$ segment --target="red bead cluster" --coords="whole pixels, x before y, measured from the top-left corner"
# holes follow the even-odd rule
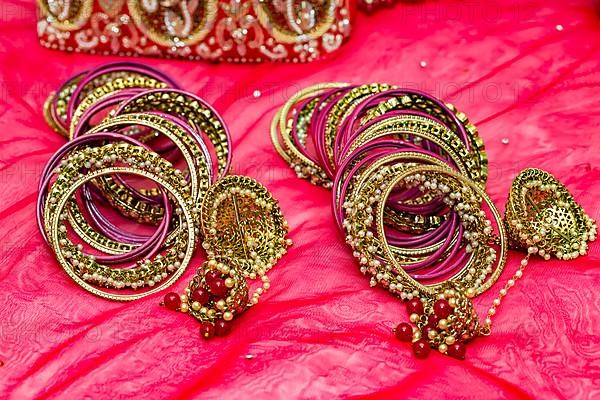
[[[227,286],[226,278],[219,271],[213,270],[205,272],[200,284],[189,293],[189,297],[184,308],[189,308],[188,301],[193,309],[192,313],[198,312],[202,308],[213,309],[219,301],[234,298],[236,303],[235,307],[229,307],[227,312],[223,310],[220,314],[223,318],[210,318],[210,315],[202,314],[203,318],[200,329],[200,334],[204,339],[209,339],[215,336],[226,336],[231,330],[231,321],[225,319],[227,314],[232,317],[232,312],[238,313],[242,312],[247,302],[247,292],[241,293]],[[163,305],[167,308],[176,311],[182,311],[182,297],[172,292],[165,295]]]
[[[205,275],[205,282],[208,287],[209,293],[218,298],[223,298],[227,294],[229,290],[226,285],[222,275],[216,271],[208,271]],[[208,299],[204,301],[197,300],[202,304],[207,303]],[[199,288],[194,291],[196,292],[200,288]]]
[[[461,360],[465,358],[466,348],[464,343],[453,338],[447,342],[453,343],[437,343],[433,339],[448,329],[447,320],[454,312],[454,308],[447,299],[439,299],[434,302],[432,313],[425,315],[425,307],[423,302],[419,298],[414,298],[407,303],[407,311],[412,322],[416,325],[414,328],[411,324],[404,322],[399,324],[395,330],[395,335],[397,339],[403,342],[412,342],[412,348],[416,357],[422,359],[426,358],[429,354],[432,348],[436,348],[441,352],[451,357]]]
[[[229,334],[231,330],[231,322],[226,321],[221,319],[213,323],[207,321],[202,323],[200,329],[200,334],[203,338],[208,339],[212,338],[214,336],[225,336]]]

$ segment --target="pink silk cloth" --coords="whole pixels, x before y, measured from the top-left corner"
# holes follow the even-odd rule
[[[592,243],[589,255],[570,262],[532,260],[522,278],[504,301],[496,317],[493,334],[469,344],[465,362],[432,352],[427,360],[415,359],[407,344],[396,341],[390,329],[407,318],[404,305],[384,290],[370,287],[332,221],[330,192],[298,179],[270,145],[269,124],[277,108],[298,89],[322,81],[387,82],[424,90],[455,104],[475,122],[486,144],[490,161],[488,192],[502,211],[511,181],[521,169],[536,166],[550,171],[567,186],[593,219],[600,217],[600,137],[600,23],[597,1],[581,0],[463,2],[452,0],[403,3],[369,17],[358,14],[351,40],[334,56],[311,64],[213,65],[200,62],[140,59],[174,76],[185,88],[209,100],[224,117],[234,137],[233,172],[258,178],[280,201],[295,244],[272,271],[272,287],[257,306],[237,319],[231,336],[202,341],[197,320],[159,307],[162,294],[125,304],[100,299],[78,288],[57,264],[37,230],[34,216],[38,182],[44,163],[66,141],[46,127],[41,109],[46,96],[72,74],[118,58],[71,54],[43,49],[37,43],[33,0],[1,0],[0,194],[1,242],[0,287],[0,398],[82,399],[86,398],[315,399],[453,398],[468,399],[600,399],[600,245]],[[490,291],[476,299],[477,309],[483,314],[502,285],[516,269],[523,254],[511,251],[504,275]],[[192,266],[171,289],[182,291],[195,270]],[[198,249],[195,266],[203,260],[202,251]]]

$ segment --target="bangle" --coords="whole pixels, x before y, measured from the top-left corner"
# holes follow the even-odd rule
[[[193,201],[188,185],[183,185],[179,176],[168,162],[140,147],[126,144],[110,144],[100,147],[89,147],[82,150],[71,152],[67,163],[60,167],[55,183],[51,185],[45,205],[44,216],[44,226],[48,240],[64,270],[83,288],[97,295],[114,300],[133,300],[163,289],[173,283],[183,272],[190,261],[196,238],[195,228],[197,215],[191,212]],[[162,187],[177,203],[186,226],[185,230],[180,232],[172,247],[168,249],[164,256],[158,256],[152,261],[146,259],[133,266],[123,269],[108,268],[98,263],[94,257],[83,253],[83,246],[73,244],[67,237],[67,228],[62,221],[66,220],[65,209],[67,203],[78,187],[95,178],[116,173],[123,173],[139,175],[151,179]],[[144,293],[126,295],[98,289],[87,281],[118,289],[128,287],[135,289],[147,286],[152,287],[167,277],[172,271],[173,275],[162,284]],[[100,160],[98,165],[94,165],[83,177],[79,177],[79,171],[85,168],[85,159],[91,157]],[[125,163],[129,167],[118,167],[113,165],[118,162]]]
[[[167,75],[158,70],[141,63],[129,62],[125,61],[105,64],[98,67],[86,73],[74,89],[68,100],[66,113],[69,119],[71,119],[81,99],[99,88],[103,88],[104,91],[111,88],[104,85],[117,78],[125,77],[127,81],[134,81],[138,78],[149,78],[159,82],[163,82],[168,86],[177,87],[177,84]],[[116,88],[121,85],[115,85]],[[126,81],[118,81],[123,83]]]
[[[135,94],[134,89],[146,89],[165,88],[166,84],[155,79],[143,77],[123,77],[110,80],[103,85],[95,89],[91,92],[82,100],[77,105],[70,118],[69,138],[73,139],[90,128],[86,125],[79,127],[80,120],[88,109],[93,106],[101,105],[104,100],[108,100],[115,95],[127,95],[130,97]]]
[[[178,116],[186,121],[199,135],[203,134],[207,135],[216,155],[217,165],[213,168],[214,174],[220,178],[224,177],[229,171],[231,160],[231,139],[229,131],[219,114],[204,100],[190,93],[175,89],[158,89],[143,92],[124,101],[117,111],[115,115],[152,111],[158,111]]]
[[[143,254],[150,248],[156,245],[159,238],[168,227],[169,219],[165,217],[152,237],[143,237],[137,243],[141,246],[124,243],[115,243],[95,231],[85,220],[75,202],[70,202],[67,217],[74,230],[83,240],[94,248],[111,255],[124,255],[120,257],[97,255],[98,261],[109,263],[124,262]],[[117,140],[144,147],[144,145],[134,139],[111,133],[99,133],[92,135],[87,135],[70,142],[61,148],[50,160],[43,171],[39,189],[37,213],[38,226],[47,242],[47,238],[43,226],[43,210],[41,206],[46,201],[49,185],[61,160],[66,160],[69,156],[69,152],[80,147],[96,143],[102,143],[108,140]],[[86,168],[96,164],[95,159],[88,159],[84,165]],[[162,195],[163,201],[167,206],[169,216],[171,212],[171,207],[163,193]]]

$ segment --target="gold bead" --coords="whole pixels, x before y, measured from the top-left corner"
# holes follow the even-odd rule
[[[231,288],[234,286],[234,280],[231,278],[227,278],[226,277],[225,282],[226,287]]]
[[[445,341],[447,345],[451,345],[455,343],[455,339],[454,336],[447,336],[445,340]]]
[[[446,353],[446,352],[448,348],[446,344],[443,343],[438,346],[438,351],[441,353]]]
[[[182,303],[180,307],[180,311],[184,313],[187,313],[189,311],[189,307],[187,303]]]
[[[415,313],[411,314],[409,318],[412,323],[416,323],[419,319],[419,315]]]
[[[430,330],[428,334],[429,339],[433,339],[432,340],[436,338],[437,336],[437,332],[434,330]]]
[[[195,301],[192,304],[192,309],[196,311],[197,311],[201,308],[201,304],[199,302]]]
[[[422,336],[420,331],[417,331],[413,333],[413,341],[416,341],[421,339],[421,335]]]
[[[438,328],[443,329],[441,330],[446,330],[448,327],[448,321],[445,319],[441,319],[438,323]]]
[[[454,298],[450,298],[448,301],[448,303],[452,308],[456,307],[456,299]]]
[[[231,321],[233,318],[233,314],[231,312],[227,311],[228,312],[223,313],[223,319],[227,321]]]
[[[473,298],[475,295],[475,289],[471,288],[468,288],[466,291],[466,296],[469,298]]]

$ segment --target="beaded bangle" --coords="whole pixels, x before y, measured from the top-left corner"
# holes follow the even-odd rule
[[[186,131],[178,125],[157,115],[139,114],[132,114],[113,118],[95,127],[90,133],[118,129],[133,124],[145,126],[163,134],[171,140],[181,152],[190,173],[190,185],[193,198],[197,200],[208,187],[210,182],[206,158],[206,153],[202,152]],[[127,187],[116,183],[109,179],[97,179],[96,183],[111,204],[125,215],[134,218],[140,222],[157,221],[164,213],[164,209],[153,202],[147,202],[142,198],[138,197],[135,192],[130,192]],[[100,242],[94,240],[92,235],[88,234],[89,244],[98,249],[105,251],[106,244],[112,248],[121,248],[123,244],[113,240],[133,241],[131,237],[125,234],[112,234],[108,221],[100,217],[94,221],[100,232],[108,236],[108,239],[100,235]],[[79,216],[79,219],[71,221],[76,229],[89,232],[94,232],[87,223],[80,225],[81,218],[77,210],[73,209],[73,215]],[[168,237],[167,243],[178,233],[174,232]],[[182,174],[178,171],[181,180],[186,182]],[[192,153],[189,148],[196,148]],[[197,155],[203,153],[205,157]]]
[[[126,144],[110,144],[100,147],[89,147],[82,150],[71,152],[68,163],[62,165],[59,169],[55,183],[51,185],[45,206],[44,215],[45,232],[61,266],[80,286],[97,295],[115,300],[133,300],[160,290],[171,284],[183,273],[191,258],[195,243],[196,215],[188,211],[192,208],[193,200],[187,185],[183,185],[179,176],[168,162],[140,147]],[[67,237],[67,229],[63,222],[67,217],[64,212],[67,203],[78,187],[95,178],[116,173],[128,173],[143,176],[157,182],[179,204],[186,226],[185,231],[181,231],[172,248],[168,250],[164,256],[158,257],[153,261],[147,260],[137,262],[138,266],[117,270],[105,267],[97,262],[95,257],[81,253],[84,246],[73,244]],[[162,285],[145,293],[124,295],[102,291],[86,282],[90,281],[118,289],[129,287],[133,289],[154,285],[164,279],[169,272],[174,272],[173,276]],[[79,172],[86,169],[85,160],[91,157],[100,160],[81,178]],[[126,167],[114,166],[117,162],[130,166]]]
[[[139,242],[141,246],[124,243],[115,243],[95,232],[87,223],[75,203],[71,202],[68,208],[69,212],[67,216],[76,233],[87,243],[99,250],[112,255],[125,255],[121,257],[115,257],[98,255],[97,259],[104,263],[124,262],[136,257],[140,254],[144,254],[150,247],[154,247],[162,234],[168,229],[169,218],[164,218],[153,236],[143,238]],[[112,133],[100,133],[84,136],[66,144],[50,160],[43,171],[39,189],[37,213],[38,226],[46,240],[46,235],[43,226],[42,204],[46,201],[48,187],[61,160],[67,160],[71,151],[80,147],[104,142],[108,140],[117,140],[144,147],[144,145],[132,138]],[[167,215],[171,215],[171,207],[163,193],[162,196],[163,201],[167,206]],[[90,159],[83,165],[87,168],[91,168],[92,164],[96,167],[96,160]]]
[[[449,163],[463,175],[484,184],[487,170],[479,154],[485,154],[475,139],[476,129],[468,129],[465,115],[422,93],[396,89],[389,85],[368,85],[349,87],[334,85],[317,85],[300,92],[291,98],[277,115],[278,123],[273,123],[272,137],[278,150],[301,175],[310,174],[313,183],[325,182],[324,178],[333,179],[334,193],[334,214],[339,225],[347,228],[348,220],[344,221],[344,215],[353,208],[347,204],[360,204],[347,199],[358,196],[363,187],[371,187],[376,177],[382,178],[381,169],[389,170],[388,163],[405,153],[412,161],[431,162],[439,166]],[[458,267],[460,261],[449,262],[447,257],[456,256],[462,242],[463,228],[455,212],[441,212],[447,207],[438,194],[433,195],[415,187],[399,188],[392,186],[385,198],[387,205],[381,208],[381,234],[385,220],[389,226],[384,237],[376,239],[373,248],[388,249],[387,256],[403,260],[402,273],[411,273],[420,278],[434,278],[446,275]],[[317,154],[311,157],[306,151],[306,139],[313,135]],[[381,188],[375,188],[363,201],[374,203],[373,199],[381,196]],[[294,118],[285,122],[286,116],[298,101],[302,103]],[[470,270],[482,258],[470,256],[466,270]],[[475,268],[476,276],[472,281],[485,280],[484,276]],[[417,229],[414,224],[421,221],[428,221]],[[370,227],[362,234],[374,234]],[[364,216],[365,220],[372,222],[373,216]],[[307,166],[311,169],[298,168],[298,164]],[[360,180],[353,182],[353,176],[360,176]],[[410,164],[399,164],[402,170]],[[384,258],[379,251],[380,261]],[[466,279],[460,274],[459,280]],[[420,272],[432,268],[430,272]]]
[[[203,133],[207,135],[213,147],[217,162],[212,171],[221,178],[228,174],[232,154],[230,133],[219,114],[207,103],[202,99],[190,93],[175,89],[156,89],[142,92],[122,103],[115,115],[152,111],[158,111],[178,116],[186,121],[199,135]]]

